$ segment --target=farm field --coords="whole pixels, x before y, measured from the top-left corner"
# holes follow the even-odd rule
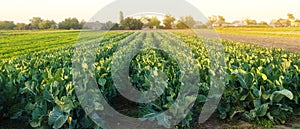
[[[229,37],[239,31],[230,30],[235,32],[224,32],[218,30],[221,38],[228,39],[219,41],[194,35],[184,31],[138,31],[124,32],[120,31],[102,32],[85,32],[78,38],[81,31],[0,31],[0,121],[14,120],[22,122],[25,127],[42,128],[99,128],[92,121],[81,106],[79,100],[85,98],[89,98],[95,108],[89,109],[89,113],[103,111],[106,107],[96,99],[86,95],[77,96],[75,92],[76,85],[73,81],[74,77],[81,77],[83,71],[74,72],[73,66],[74,60],[79,55],[75,51],[77,47],[87,51],[91,48],[96,48],[95,64],[93,64],[98,88],[109,103],[120,112],[129,116],[142,117],[167,110],[177,98],[182,82],[183,73],[179,67],[181,61],[169,54],[173,51],[185,51],[175,43],[183,44],[190,49],[195,60],[195,67],[190,67],[189,72],[196,72],[199,76],[200,81],[197,85],[199,89],[194,106],[182,122],[177,125],[183,128],[198,127],[197,122],[199,114],[206,101],[211,85],[212,78],[219,77],[221,73],[225,74],[224,82],[225,88],[222,98],[214,114],[214,118],[224,121],[241,119],[254,124],[267,127],[273,125],[284,124],[294,117],[300,115],[299,105],[300,87],[300,56],[298,42],[290,44],[289,51],[272,47],[284,48],[285,44],[278,45],[274,44],[260,47],[261,43],[271,42],[277,38],[290,43],[300,37],[296,28],[291,37],[282,33],[265,33],[276,37],[271,40],[265,40],[257,33],[263,31],[259,29],[254,32],[242,32],[246,35],[257,36],[247,39],[246,36],[241,41]],[[129,74],[130,81],[137,90],[146,91],[152,88],[148,81],[161,75],[157,73],[165,73],[167,78],[164,83],[157,81],[158,85],[163,85],[165,89],[159,98],[147,104],[131,103],[121,97],[114,86],[112,63],[121,65],[123,56],[113,56],[115,52],[121,55],[133,54],[134,48],[144,48],[130,61]],[[221,42],[224,48],[224,65],[219,65],[217,70],[213,69],[216,64],[210,57],[211,51],[206,50],[205,43],[210,42],[214,47],[216,42]],[[182,59],[188,59],[190,53],[181,53],[175,56]],[[166,128],[170,124],[167,120],[159,124]],[[256,39],[255,45],[241,43],[250,41]],[[88,69],[90,65],[80,64],[81,69]],[[183,112],[178,111],[170,116],[172,118]],[[217,51],[214,56],[223,56]],[[0,127],[5,128],[4,123],[0,122]],[[120,59],[115,62],[114,58]],[[155,48],[165,48],[165,50]],[[93,93],[96,91],[87,91]]]
[[[213,31],[213,29],[199,29],[203,32],[217,32],[220,34],[245,34],[263,36],[272,36],[283,37],[296,38],[300,38],[300,28],[294,27],[270,28],[272,27],[215,27]]]
[[[226,28],[215,28],[219,33],[236,34],[249,34],[253,35],[276,36],[285,37],[296,38],[300,38],[300,28],[282,27],[284,28],[264,28],[246,27],[239,27],[235,28],[233,27],[230,27]]]
[[[233,41],[246,43],[260,46],[270,48],[272,47],[277,48],[282,48],[289,51],[294,52],[300,52],[300,29],[298,28],[247,28],[243,27],[239,28],[235,28],[231,27],[233,28],[215,28],[215,30],[205,29],[201,29],[197,31],[200,35],[210,38],[215,38],[217,33],[218,34],[219,38]],[[187,33],[194,33],[188,30],[174,30],[177,31]]]

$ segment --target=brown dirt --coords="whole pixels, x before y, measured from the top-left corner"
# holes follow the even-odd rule
[[[258,45],[263,47],[267,47],[282,48],[289,51],[294,52],[300,52],[300,38],[292,38],[276,36],[269,36],[259,35],[241,34],[236,34],[218,33],[218,34],[211,31],[197,31],[197,34],[205,37],[212,38],[218,37],[222,39],[234,41],[251,44]],[[188,33],[194,33],[191,31],[185,30],[179,31],[181,30],[175,30],[178,31]]]
[[[282,48],[289,51],[296,52],[300,52],[300,38],[289,38],[285,37],[269,36],[248,35],[246,35],[248,34],[219,34],[220,38],[228,40],[236,41],[241,42],[257,45],[259,45],[263,47],[267,47]]]

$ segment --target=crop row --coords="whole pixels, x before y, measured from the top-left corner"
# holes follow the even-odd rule
[[[271,49],[229,41],[208,39],[190,34],[161,32],[138,32],[134,33],[128,32],[121,33],[111,32],[104,34],[89,32],[83,32],[77,44],[69,42],[63,47],[56,49],[54,41],[50,41],[55,47],[48,44],[38,47],[48,50],[39,50],[33,47],[28,50],[37,51],[21,56],[16,56],[12,53],[10,60],[4,60],[0,62],[0,116],[14,119],[29,120],[31,127],[76,128],[86,128],[99,127],[91,119],[96,119],[95,112],[107,117],[113,117],[119,113],[108,113],[104,111],[109,108],[103,101],[107,101],[112,105],[121,105],[127,102],[119,96],[125,96],[130,100],[136,99],[134,110],[121,112],[129,116],[138,117],[144,120],[155,119],[160,126],[168,127],[179,122],[183,126],[189,127],[191,124],[195,124],[200,113],[206,107],[205,102],[221,97],[220,103],[210,109],[217,109],[216,112],[221,119],[230,119],[241,118],[248,121],[267,121],[272,124],[284,123],[288,116],[295,115],[300,115],[299,107],[300,85],[300,54],[287,52],[281,49]],[[218,89],[211,95],[210,89]],[[166,112],[163,117],[155,115]],[[181,109],[191,108],[190,112]],[[133,89],[129,90],[129,85],[133,85]],[[99,99],[101,93],[105,99]],[[222,97],[219,95],[223,92],[217,90],[224,90]],[[194,101],[194,107],[189,107]],[[115,118],[112,123],[117,123]],[[180,106],[176,109],[174,105]]]

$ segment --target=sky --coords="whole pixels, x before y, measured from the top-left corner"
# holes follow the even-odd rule
[[[0,0],[0,20],[6,20],[18,22],[22,22],[29,23],[29,19],[33,17],[40,17],[43,19],[56,20],[54,21],[59,22],[66,18],[71,17],[77,17],[79,20],[84,19],[88,21],[100,10],[106,7],[110,4],[117,0]],[[300,19],[300,0],[185,0],[189,3],[198,9],[203,15],[207,17],[213,15],[221,15],[225,17],[226,21],[231,22],[235,20],[238,20],[247,18],[254,19],[258,21],[266,21],[268,22],[273,19],[286,18],[287,13],[292,13],[295,17]],[[107,19],[111,18],[115,20],[119,17],[117,12],[121,11],[116,9],[116,12],[110,14],[106,14]],[[180,5],[176,4],[173,0],[162,0],[171,3],[167,6],[175,6],[179,8]],[[126,12],[124,11],[125,16],[132,15],[130,11]],[[183,8],[178,9],[187,12],[189,12]],[[134,8],[135,4],[131,7]],[[151,5],[154,7],[156,5]]]

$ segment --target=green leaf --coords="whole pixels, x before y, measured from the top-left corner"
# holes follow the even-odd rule
[[[299,67],[297,65],[293,65],[296,70],[296,71],[300,71]]]
[[[61,77],[63,77],[64,69],[61,68],[57,70],[55,74],[55,78],[58,79]]]
[[[70,124],[69,125],[69,129],[76,129],[77,120],[72,120]]]
[[[91,125],[92,127],[93,121],[86,115],[80,120],[80,124],[81,124],[83,128],[89,128]]]
[[[254,110],[250,110],[250,112],[247,112],[243,114],[246,120],[247,119],[249,121],[255,120],[253,119],[256,118],[256,111]]]
[[[48,101],[51,102],[55,101],[54,100],[54,96],[53,98],[52,92],[51,94],[49,91],[44,91],[43,94],[43,98]]]
[[[203,103],[206,102],[207,98],[206,96],[202,95],[198,95],[197,98],[197,102]]]
[[[50,112],[49,116],[49,120],[48,121],[50,125],[53,125],[53,128],[56,129],[61,128],[66,121],[67,121],[68,117],[68,115],[65,115],[61,110],[60,111],[58,107],[56,107]]]
[[[253,84],[253,76],[252,74],[247,72],[243,70],[239,70],[239,72],[237,73],[233,73],[236,74],[240,83],[242,87],[246,89],[250,88]]]
[[[282,100],[284,96],[285,97],[286,97],[290,99],[291,101],[293,98],[293,93],[290,91],[286,89],[279,91],[277,91],[273,92],[270,98],[271,102],[271,103],[276,102],[278,102]]]
[[[68,113],[75,107],[73,103],[72,99],[66,96],[65,96],[61,98],[61,101],[57,99],[56,98],[55,102],[60,108],[63,112]]]
[[[227,113],[225,112],[221,112],[220,116],[218,116],[222,119],[225,119],[227,117]]]
[[[268,102],[267,104],[264,104],[259,107],[256,111],[256,115],[261,117],[266,115],[267,112],[269,108],[268,104],[269,106]]]
[[[260,91],[257,87],[253,87],[253,91],[252,91],[256,98],[260,98],[261,96],[260,95]]]
[[[255,99],[257,100],[253,100],[254,106],[255,108],[259,108],[261,105],[261,100],[259,99]]]
[[[33,120],[30,121],[30,126],[34,128],[36,128],[40,126],[41,126],[41,122],[37,119]]]
[[[34,110],[35,109],[35,105],[31,103],[27,103],[26,107],[25,105],[25,110],[28,112],[30,112]]]
[[[266,75],[263,73],[261,73],[261,76],[264,81],[268,79]]]
[[[102,78],[100,78],[98,79],[98,83],[100,86],[104,86],[106,83],[106,79]]]
[[[8,111],[9,110],[10,119],[18,119],[21,115],[22,117],[23,110],[24,112],[24,107],[26,106],[25,103],[18,103],[14,105],[10,107],[9,107]],[[0,102],[1,104],[1,99]]]
[[[269,113],[271,112],[267,113],[267,117],[272,121],[274,120],[274,117]]]
[[[243,95],[242,97],[241,95],[240,101],[245,101],[245,99],[249,96],[247,95]]]
[[[9,118],[12,119],[17,119],[22,115],[22,111],[20,111],[15,113]]]
[[[45,115],[42,109],[40,108],[35,108],[32,113],[32,118],[34,119],[38,119],[42,116]]]

